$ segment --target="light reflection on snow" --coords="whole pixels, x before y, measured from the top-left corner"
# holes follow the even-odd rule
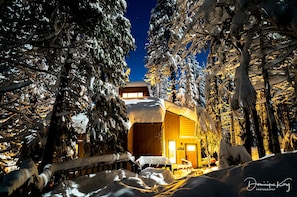
[[[127,179],[136,181],[137,184],[141,187],[147,189],[151,189],[151,187],[150,187],[143,182],[144,181],[137,177],[130,177]]]
[[[162,174],[158,173],[153,173],[148,177],[154,180],[158,183],[162,185],[166,185],[167,184],[164,180],[164,178]]]

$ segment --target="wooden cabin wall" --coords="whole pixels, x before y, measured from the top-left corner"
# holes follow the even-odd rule
[[[175,113],[167,112],[166,112],[164,121],[165,139],[168,143],[168,140],[175,140],[179,138],[179,130],[180,126],[179,115],[173,114]]]
[[[162,123],[135,123],[133,127],[133,154],[136,158],[136,159],[140,156],[146,156],[144,155],[151,156],[161,156],[162,154],[162,145],[161,147],[162,141],[162,135],[161,131]]]
[[[127,139],[127,149],[132,155],[134,154],[133,151],[133,139],[134,125],[133,125],[128,132]]]
[[[175,141],[176,143],[176,160],[177,164],[181,164],[182,163],[182,159],[187,159],[186,152],[186,146],[189,145],[195,145],[197,149],[197,153],[196,156],[197,160],[196,163],[196,167],[201,166],[201,146],[200,141],[196,133],[195,123],[194,121],[167,111],[165,117],[164,121],[165,143],[165,154],[164,156],[168,157],[169,153],[169,151],[168,147],[169,141]],[[182,132],[180,131],[183,130]]]

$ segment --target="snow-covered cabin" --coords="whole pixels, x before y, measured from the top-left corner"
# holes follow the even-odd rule
[[[127,86],[119,90],[120,96],[125,102],[128,108],[129,126],[129,130],[127,140],[127,149],[137,158],[141,156],[166,156],[172,163],[181,164],[183,159],[190,160],[194,168],[201,165],[201,155],[200,142],[197,129],[197,116],[194,110],[183,107],[181,107],[169,101],[157,98],[150,97],[149,94],[148,85],[143,82],[134,82],[126,84]]]

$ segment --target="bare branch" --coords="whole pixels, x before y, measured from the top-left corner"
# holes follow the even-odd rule
[[[0,86],[0,93],[3,93],[13,91],[19,89],[20,89],[33,83],[31,80],[28,80],[23,82],[17,83],[13,83],[7,86]]]

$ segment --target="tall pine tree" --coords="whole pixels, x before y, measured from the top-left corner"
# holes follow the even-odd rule
[[[130,22],[123,16],[126,9],[126,2],[121,0],[110,0],[84,1],[80,0],[68,1],[51,0],[47,1],[29,1],[16,0],[12,1],[0,1],[1,7],[0,21],[1,25],[0,44],[1,57],[0,64],[1,68],[0,107],[2,115],[1,135],[7,142],[6,151],[12,150],[19,154],[19,148],[24,147],[24,157],[29,157],[36,154],[30,153],[35,149],[39,149],[44,146],[43,165],[56,161],[62,161],[74,155],[70,152],[77,140],[76,133],[71,123],[71,117],[79,113],[85,113],[90,120],[87,131],[91,137],[91,145],[92,154],[98,154],[113,151],[119,151],[123,149],[123,144],[121,140],[127,129],[126,121],[127,121],[124,103],[120,100],[117,94],[117,88],[125,83],[127,77],[124,72],[127,68],[125,57],[134,46],[133,39],[130,33]],[[44,136],[46,140],[45,147],[43,142],[40,136]]]
[[[145,66],[148,70],[146,76],[146,81],[150,83],[153,91],[155,91],[154,95],[160,98],[166,98],[166,99],[170,97],[173,102],[176,98],[176,88],[177,62],[178,57],[173,56],[168,46],[169,40],[171,36],[170,27],[171,29],[171,22],[173,14],[176,8],[176,0],[158,0],[156,6],[151,13],[150,26],[148,34],[148,38],[149,42],[146,46],[147,50],[147,54],[146,59],[147,61]]]

